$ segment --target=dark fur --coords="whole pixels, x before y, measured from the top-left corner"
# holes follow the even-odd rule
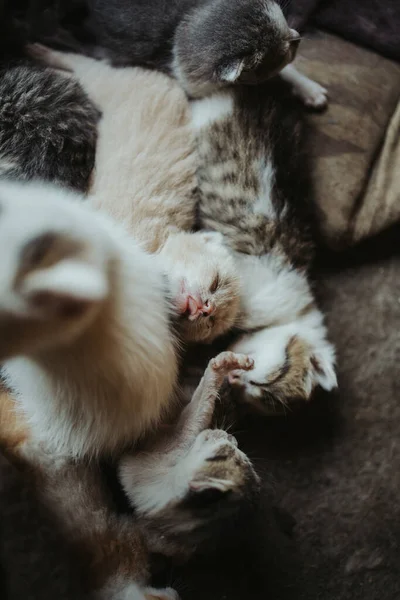
[[[34,65],[26,60],[4,65],[0,70],[0,173],[2,177],[22,180],[41,179],[59,184],[78,191],[86,191],[94,164],[99,113],[84,92],[78,83],[49,69]]]
[[[82,600],[85,596],[80,587],[78,566],[74,562],[60,529],[46,508],[39,502],[33,489],[23,476],[4,456],[0,455],[0,595],[5,600],[18,600],[22,599],[39,600]]]
[[[277,81],[257,88],[245,87],[236,90],[234,94],[235,106],[233,115],[201,131],[198,140],[200,160],[198,172],[199,192],[199,220],[202,227],[222,232],[235,250],[253,255],[261,255],[273,252],[278,253],[289,260],[297,268],[307,268],[313,256],[311,194],[308,163],[303,138],[304,125],[301,110],[286,94],[285,87]],[[261,188],[258,170],[254,168],[254,162],[260,158],[269,156],[274,166],[274,177],[272,191],[273,217],[269,218],[263,215],[254,213],[253,206],[260,193]],[[216,173],[215,165],[222,165],[229,160],[236,166],[231,171]],[[230,193],[233,186],[236,193]]]
[[[86,191],[94,164],[99,112],[84,92],[79,84],[62,75],[40,65],[26,55],[25,44],[28,38],[27,32],[13,17],[11,9],[17,10],[22,2],[11,3],[6,0],[0,4],[0,176],[22,180],[41,179],[56,183],[78,191]]]

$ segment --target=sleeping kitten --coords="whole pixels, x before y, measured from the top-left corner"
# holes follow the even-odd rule
[[[241,397],[265,412],[270,411],[275,402],[285,406],[291,399],[308,400],[317,384],[330,391],[336,384],[333,347],[327,340],[323,318],[317,307],[307,276],[308,269],[313,255],[313,243],[310,228],[311,224],[309,170],[305,159],[300,112],[285,95],[282,85],[272,83],[256,88],[243,88],[223,93],[192,103],[193,126],[197,134],[199,157],[199,216],[202,227],[223,233],[229,246],[235,251],[242,280],[243,297],[239,329],[249,332],[232,345],[232,350],[244,352],[254,358],[255,366],[251,373],[232,372],[229,381]]]
[[[170,291],[175,308],[180,317],[179,323],[182,340],[193,342],[210,342],[234,326],[239,309],[239,284],[233,259],[217,234],[192,231],[195,225],[196,152],[193,134],[191,130],[189,105],[184,93],[174,81],[162,74],[137,68],[116,69],[104,63],[76,54],[62,54],[37,46],[31,50],[51,65],[71,69],[91,99],[102,111],[96,157],[96,164],[90,191],[92,205],[123,223],[145,250],[158,254],[168,279]]]
[[[173,403],[177,369],[177,353],[169,321],[170,310],[164,278],[156,256],[146,254],[122,228],[60,188],[4,182],[0,184],[0,237],[2,248],[0,308],[0,332],[5,378],[15,398],[4,392],[0,397],[0,444],[31,473],[43,499],[63,526],[82,563],[87,587],[108,599],[176,598],[172,591],[144,590],[148,577],[147,551],[188,555],[198,543],[212,534],[213,512],[209,510],[210,493],[214,502],[218,493],[218,519],[229,518],[258,492],[258,479],[248,459],[237,447],[235,440],[224,432],[208,431],[220,385],[231,370],[252,368],[252,359],[227,352],[211,362],[197,391],[174,425],[162,429],[160,438],[153,434]],[[98,460],[111,458],[116,462],[121,454],[142,440],[144,452],[123,456],[121,476],[127,495],[135,509],[136,520],[116,517],[98,471]],[[153,534],[162,527],[163,536]]]
[[[19,18],[28,23],[29,41],[36,41],[58,48],[110,59],[116,65],[137,65],[159,70],[176,77],[187,93],[193,97],[204,96],[219,88],[237,83],[252,84],[262,82],[279,72],[294,59],[300,39],[299,33],[289,27],[279,5],[273,0],[176,0],[168,2],[164,0],[79,0],[75,3],[47,1],[44,21],[41,2],[24,15],[19,14]],[[327,104],[327,91],[292,68],[285,75],[301,98],[311,107],[320,108]]]

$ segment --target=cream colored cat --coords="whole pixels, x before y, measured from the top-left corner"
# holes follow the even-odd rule
[[[189,341],[211,341],[228,330],[234,325],[239,309],[239,284],[233,259],[222,242],[222,236],[216,233],[192,232],[195,222],[196,154],[193,133],[190,124],[189,106],[185,94],[177,82],[160,73],[130,67],[117,69],[99,61],[75,54],[60,53],[43,47],[33,46],[33,51],[47,63],[55,67],[71,70],[91,99],[103,113],[99,125],[95,169],[89,194],[93,205],[124,224],[146,250],[157,253],[162,258],[169,281],[174,305],[179,314],[183,340]]]

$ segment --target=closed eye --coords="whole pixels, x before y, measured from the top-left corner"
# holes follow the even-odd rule
[[[268,385],[268,383],[266,382],[258,382],[251,380],[248,382],[252,385],[259,387],[267,387]]]
[[[209,289],[210,292],[213,293],[218,289],[220,282],[219,274],[217,273],[213,280]]]

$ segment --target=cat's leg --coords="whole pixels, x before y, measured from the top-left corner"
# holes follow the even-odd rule
[[[326,107],[328,102],[328,90],[315,81],[302,74],[293,64],[289,64],[280,72],[279,76],[285,81],[291,85],[295,95],[299,97],[306,106],[315,109],[322,109]]]
[[[314,306],[310,306],[305,314],[299,316],[289,323],[265,328],[261,330],[243,335],[230,348],[236,352],[247,352],[255,361],[254,369],[249,373],[239,370],[230,374],[229,379],[232,388],[239,400],[250,404],[261,412],[269,414],[287,410],[293,401],[308,401],[317,386],[329,391],[338,386],[335,371],[335,352],[327,337],[327,333],[321,312]]]
[[[224,379],[236,367],[245,370],[252,368],[252,363],[247,357],[224,352],[211,361],[190,403],[184,410],[177,425],[151,447],[122,459],[119,471],[121,482],[144,528],[147,541],[152,551],[171,555],[186,554],[204,537],[210,537],[215,516],[222,522],[223,516],[238,510],[245,500],[253,497],[258,490],[258,478],[248,457],[238,449],[236,440],[224,431],[206,429],[210,426],[219,389]],[[218,511],[209,510],[218,506]]]
[[[253,369],[253,360],[247,356],[227,351],[221,353],[216,357],[211,359],[202,378],[189,403],[183,410],[176,427],[170,437],[170,449],[175,448],[178,454],[180,455],[191,447],[198,434],[209,427],[211,425],[218,393],[226,376],[234,370],[239,369],[246,371]]]

